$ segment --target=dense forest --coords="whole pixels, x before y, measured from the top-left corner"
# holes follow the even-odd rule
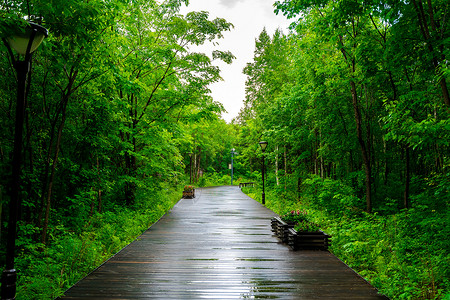
[[[224,33],[234,26],[223,18],[211,19],[207,12],[193,12],[181,16],[180,9],[189,0],[90,0],[16,1],[0,2],[0,35],[5,42],[13,27],[25,27],[28,19],[49,29],[49,35],[33,56],[32,67],[26,82],[26,106],[24,123],[19,221],[17,225],[16,266],[18,273],[17,299],[51,299],[60,295],[69,287],[148,228],[179,200],[184,185],[206,186],[231,184],[228,167],[234,147],[234,184],[244,181],[261,182],[262,154],[257,142],[266,140],[266,206],[278,213],[300,208],[308,210],[322,229],[333,236],[331,251],[392,299],[448,299],[450,295],[450,211],[450,105],[449,86],[450,2],[443,0],[378,1],[346,0],[288,0],[275,2],[274,9],[293,21],[289,32],[276,31],[271,37],[264,29],[255,42],[254,58],[243,71],[247,78],[244,106],[237,118],[229,125],[220,116],[224,108],[210,96],[209,85],[222,79],[215,60],[232,63],[234,56],[228,51],[196,52],[197,46],[207,43],[219,43]],[[17,77],[7,47],[0,44],[0,123],[0,263],[4,265],[8,227],[12,160],[14,142]],[[261,187],[243,190],[257,200],[261,200]]]
[[[280,214],[288,207],[311,210],[321,226],[333,236],[333,252],[393,299],[449,299],[450,257],[449,227],[450,147],[450,101],[448,89],[450,29],[448,18],[450,3],[446,1],[362,1],[352,0],[330,1],[287,0],[275,2],[276,11],[292,19],[291,34],[276,33],[270,37],[264,30],[257,39],[253,62],[249,63],[243,72],[248,76],[245,104],[238,119],[240,126],[239,148],[244,148],[246,166],[259,158],[253,156],[259,140],[269,141],[266,157],[270,160],[268,181],[272,191],[266,198],[267,205]]]

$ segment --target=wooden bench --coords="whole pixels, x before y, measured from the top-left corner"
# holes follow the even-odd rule
[[[239,188],[245,187],[249,186],[254,187],[254,184],[256,183],[252,182],[245,182],[243,183],[239,183]]]

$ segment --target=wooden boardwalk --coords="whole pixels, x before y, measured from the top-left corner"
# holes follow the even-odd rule
[[[257,202],[243,194],[237,186],[197,189],[195,199],[183,199],[167,214],[135,241],[121,251],[95,271],[68,290],[62,299],[238,299],[387,299],[351,269],[327,251],[292,251],[271,234],[270,220],[275,214]]]

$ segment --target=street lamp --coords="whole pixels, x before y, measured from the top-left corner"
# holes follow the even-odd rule
[[[30,63],[32,54],[39,46],[44,38],[48,36],[48,30],[39,25],[30,22],[23,32],[18,32],[14,35],[10,37],[2,39],[8,51],[17,74],[17,97],[15,126],[13,156],[12,161],[12,172],[9,209],[9,218],[5,269],[2,274],[2,282],[1,299],[15,299],[17,273],[14,267],[16,228],[18,216],[18,210],[20,202],[20,183],[21,167],[22,139],[25,108],[25,88],[26,80],[30,67]],[[15,50],[18,54],[18,59],[16,60],[11,48]],[[24,55],[24,61],[19,60],[20,55]]]
[[[231,151],[231,185],[233,185],[233,167],[234,169],[233,162],[233,158],[235,154],[238,154],[235,152],[235,148],[232,148]]]
[[[262,204],[265,205],[265,187],[264,183],[265,179],[265,166],[264,155],[266,148],[268,144],[268,142],[266,141],[260,141],[259,144],[261,148],[263,154],[262,157],[262,188],[263,186],[262,195]]]
[[[190,162],[190,185],[192,184],[192,157],[193,153],[191,152],[189,152]]]

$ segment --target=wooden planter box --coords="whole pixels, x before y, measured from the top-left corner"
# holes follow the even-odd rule
[[[294,250],[328,250],[328,246],[329,246],[331,242],[330,238],[332,237],[322,231],[312,232],[298,232],[291,227],[288,231],[288,245]]]
[[[272,230],[277,237],[284,243],[288,244],[293,250],[327,250],[331,242],[331,236],[326,234],[322,231],[312,232],[297,232],[294,228],[294,224],[289,224],[285,222],[279,217],[271,218],[271,224]]]
[[[183,198],[188,199],[196,198],[195,197],[195,189],[191,191],[183,191]]]
[[[272,230],[275,234],[283,243],[287,243],[288,241],[288,230],[294,227],[294,224],[289,224],[285,222],[279,217],[271,218],[271,222]]]

